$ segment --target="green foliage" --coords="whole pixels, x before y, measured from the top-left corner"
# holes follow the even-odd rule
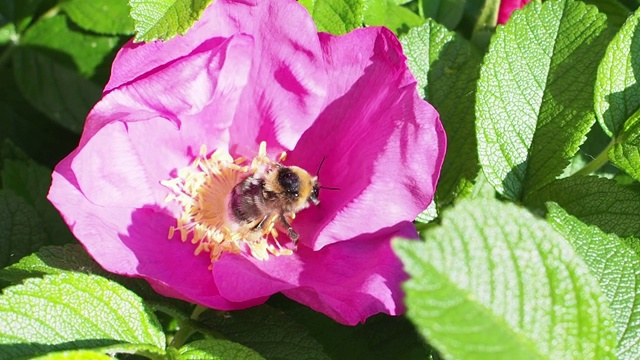
[[[581,359],[594,358],[601,359],[614,358],[615,337],[610,324],[611,319],[606,299],[583,261],[576,256],[570,245],[545,222],[536,218],[523,208],[493,200],[463,201],[444,215],[442,226],[424,233],[425,242],[399,241],[394,246],[411,278],[405,285],[409,318],[417,325],[418,329],[448,359],[539,359],[562,358]]]
[[[536,208],[543,208],[545,202],[550,201],[556,202],[569,213],[587,224],[596,225],[606,232],[614,233],[622,237],[633,236],[640,237],[640,192],[608,179],[592,176],[585,177],[571,177],[559,180],[554,182],[532,195],[530,205]]]
[[[289,359],[293,360],[302,358],[309,359],[329,359],[318,342],[310,336],[304,327],[298,324],[294,320],[275,309],[267,306],[259,307],[240,312],[233,312],[225,314],[209,313],[202,317],[204,323],[222,334],[228,339],[244,345],[253,349],[266,358]]]
[[[608,153],[611,162],[626,172],[635,179],[640,181],[640,121],[636,118],[633,119],[626,122],[623,130],[618,137],[619,141],[617,141]]]
[[[28,256],[21,258],[19,262],[0,270],[0,278],[14,284],[18,284],[27,279],[33,277],[40,277],[46,275],[57,275],[69,272],[80,272],[90,274],[101,274],[102,270],[96,262],[91,259],[85,251],[77,243],[64,246],[48,246],[40,248],[39,251]]]
[[[640,85],[636,79],[640,70],[640,43],[637,39],[640,35],[640,11],[636,11],[626,22],[611,42],[599,67],[595,87],[595,109],[598,120],[607,134],[617,136],[623,129],[627,119],[635,119],[634,115],[640,106]]]
[[[584,2],[587,4],[595,5],[599,11],[606,14],[609,22],[613,25],[617,27],[621,27],[626,20],[630,14],[630,9],[626,6],[617,0],[585,0]]]
[[[86,116],[92,105],[99,100],[101,93],[100,88],[75,71],[57,62],[50,56],[36,47],[21,46],[14,51],[12,60],[15,65],[14,72],[19,89],[33,106],[66,128],[76,133],[80,132]],[[69,92],[77,93],[77,96],[71,97],[64,96]]]
[[[66,17],[62,14],[49,17],[45,17],[26,29],[19,37],[19,43],[10,52],[14,75],[18,86],[26,99],[36,108],[69,130],[79,133],[89,110],[101,95],[100,87],[87,78],[95,75],[98,69],[119,43],[117,38],[88,34],[75,30]]]
[[[318,30],[335,34],[344,34],[356,28],[361,27],[364,21],[365,11],[365,4],[364,0],[301,0],[300,2],[310,13],[317,26]],[[371,1],[371,5],[375,6],[375,2]],[[369,16],[372,17],[371,13]]]
[[[638,38],[640,34],[640,11],[636,11],[625,23],[609,45],[604,58],[599,67],[596,85],[596,102],[595,106],[598,120],[606,133],[614,137],[612,147],[609,153],[609,157],[614,164],[638,180],[640,179],[640,85],[637,80],[640,72],[640,63],[638,59],[640,52],[640,42]]]
[[[0,3],[0,33],[2,33],[4,29],[14,35],[24,30],[29,24],[32,21],[36,11],[42,2],[42,0],[7,0]]]
[[[640,258],[615,235],[607,234],[595,227],[590,227],[571,216],[556,204],[550,204],[549,221],[554,228],[567,239],[582,258],[598,281],[603,292],[609,302],[613,320],[617,334],[617,349],[616,354],[618,359],[637,359],[640,355],[640,305],[636,300],[640,295]]]
[[[364,324],[353,327],[341,326],[325,316],[305,307],[291,307],[284,308],[288,315],[307,328],[310,334],[322,344],[327,355],[333,359],[395,359],[417,360],[427,358],[436,352],[421,340],[412,324],[405,317],[391,317],[380,315],[369,318]]]
[[[26,200],[18,196],[10,190],[0,190],[0,240],[3,250],[0,256],[0,266],[4,267],[35,251],[42,246],[46,244],[46,237],[41,220],[37,216],[34,208],[28,204]]]
[[[78,350],[76,351],[70,351],[56,352],[35,358],[33,359],[40,360],[106,360],[113,359],[109,356],[98,352],[87,350]]]
[[[135,41],[143,41],[147,42],[155,40],[167,40],[179,34],[183,34],[192,26],[212,0],[130,0],[129,3],[131,7],[131,16],[134,21],[136,34]]]
[[[397,34],[406,33],[408,29],[418,26],[424,23],[424,19],[407,8],[398,4],[393,0],[365,0],[363,22],[368,26],[385,26],[392,30]]]
[[[125,288],[115,283],[94,275],[65,273],[59,275],[28,279],[21,285],[17,285],[6,288],[0,298],[0,359],[11,359],[21,356],[33,356],[56,350],[79,349],[117,349],[120,344],[129,344],[143,352],[150,352],[162,353],[165,345],[164,335],[160,330],[157,320],[145,307],[140,298]]]
[[[62,3],[61,7],[74,22],[84,29],[94,32],[104,34],[123,34],[128,35],[133,33],[134,29],[133,19],[129,16],[130,8],[127,0],[94,0],[90,1],[78,0],[69,0]]]
[[[575,154],[593,123],[593,86],[596,68],[610,37],[605,16],[598,13],[596,7],[589,7],[577,1],[549,1],[543,4],[532,3],[524,10],[516,13],[504,27],[498,29],[485,58],[478,84],[476,112],[479,160],[487,178],[499,193],[512,200],[521,200],[534,191],[553,181],[564,169]]]
[[[46,198],[51,182],[51,170],[28,159],[24,160],[5,158],[2,168],[1,175],[3,189],[12,191],[27,201],[28,203],[35,211],[34,217],[39,218],[44,224],[42,228],[47,235],[50,244],[63,244],[72,241],[73,239],[68,227],[64,224],[57,211]]]
[[[447,29],[454,29],[459,23],[464,12],[465,5],[465,1],[461,0],[419,0],[418,3],[419,12],[423,17],[433,19],[436,23],[444,25]]]
[[[113,51],[118,44],[117,38],[94,35],[73,30],[73,25],[66,16],[58,15],[38,22],[28,29],[21,38],[20,42],[22,46],[43,52],[50,56],[59,63],[79,70],[80,74],[90,77],[94,74],[96,69],[107,55]]]
[[[438,202],[442,205],[452,202],[454,198],[468,191],[478,172],[478,162],[476,153],[475,118],[474,112],[476,83],[478,78],[482,57],[470,43],[429,19],[427,24],[413,29],[401,39],[410,68],[416,78],[423,97],[438,109],[448,140],[448,153],[442,170],[437,193]]]
[[[180,349],[180,359],[190,359],[194,360],[214,358],[215,359],[237,359],[256,360],[265,359],[259,353],[241,345],[227,340],[216,339],[214,340],[203,340],[195,341],[186,345]]]

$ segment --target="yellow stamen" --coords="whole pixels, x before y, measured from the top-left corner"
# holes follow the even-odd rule
[[[193,254],[197,255],[208,251],[212,264],[225,253],[240,253],[246,246],[253,257],[262,260],[267,260],[270,254],[277,256],[293,254],[292,250],[283,247],[276,239],[278,233],[274,225],[277,220],[277,215],[266,219],[262,229],[254,230],[254,224],[240,224],[230,218],[228,204],[230,196],[235,186],[249,176],[263,173],[279,163],[267,157],[266,142],[261,142],[257,156],[249,163],[247,159],[239,157],[235,159],[225,150],[219,149],[207,156],[206,146],[201,146],[199,154],[190,166],[178,170],[175,178],[160,182],[173,192],[167,196],[166,201],[175,201],[181,205],[182,211],[176,220],[176,225],[169,228],[168,235],[170,240],[178,232],[182,243],[188,240],[196,246]],[[286,152],[277,157],[280,161],[286,157]]]

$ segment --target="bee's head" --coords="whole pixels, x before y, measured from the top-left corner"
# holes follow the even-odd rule
[[[277,178],[277,182],[285,196],[294,202],[299,206],[305,206],[311,203],[318,204],[318,192],[319,188],[317,180],[317,177],[313,177],[305,170],[296,166],[283,167],[278,168]]]

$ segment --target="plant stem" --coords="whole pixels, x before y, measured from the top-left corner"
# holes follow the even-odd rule
[[[190,323],[190,321],[199,319],[197,318],[208,308],[198,305],[194,309],[191,315],[189,320],[179,320],[179,330],[175,333],[172,341],[171,342],[171,346],[178,348],[182,347],[191,335],[197,331]]]
[[[56,5],[44,13],[39,17],[37,21],[50,18],[55,16],[59,13],[60,9],[60,7]]]
[[[197,304],[193,311],[191,317],[190,315],[190,319],[195,320],[197,320],[202,313],[208,309],[205,307]]]
[[[189,321],[185,321],[179,320],[179,330],[175,333],[170,345],[178,349],[183,346],[190,336],[195,332],[194,328],[190,326]]]
[[[485,0],[485,1],[473,30],[471,37],[471,42],[484,52],[488,47],[491,37],[495,31],[497,23],[498,15],[500,4],[500,0]]]
[[[609,150],[616,144],[616,138],[614,137],[602,152],[595,158],[581,169],[571,176],[585,176],[590,174],[596,171],[608,162],[609,159],[608,154]]]

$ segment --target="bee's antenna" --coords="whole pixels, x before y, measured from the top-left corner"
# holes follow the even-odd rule
[[[324,155],[319,165],[315,176],[319,178],[319,173],[322,166],[326,158]],[[331,187],[319,185],[318,189],[336,190],[340,190],[340,189],[336,187]]]
[[[326,158],[324,155],[318,167],[316,174],[317,177],[319,177],[319,173],[322,166]]]

